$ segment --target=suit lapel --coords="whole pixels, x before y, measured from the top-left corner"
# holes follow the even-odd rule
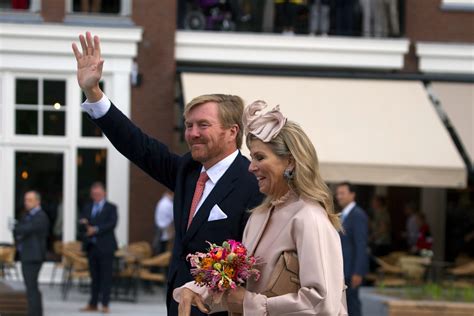
[[[239,176],[239,170],[238,166],[241,158],[239,155],[224,174],[219,180],[214,187],[206,199],[198,210],[188,230],[186,232],[186,226],[184,229],[185,232],[183,242],[189,241],[196,233],[199,229],[207,220],[210,214],[210,212],[213,206],[223,200],[234,188],[234,182]],[[189,209],[191,202],[190,200],[187,212],[189,216]]]

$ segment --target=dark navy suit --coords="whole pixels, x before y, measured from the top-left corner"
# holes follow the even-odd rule
[[[109,306],[110,294],[112,284],[113,264],[114,254],[117,249],[117,244],[114,232],[118,220],[117,207],[113,204],[106,201],[98,213],[94,217],[92,213],[93,203],[89,204],[84,207],[81,218],[87,219],[90,225],[98,228],[98,233],[90,237],[85,236],[83,240],[83,250],[87,253],[91,278],[92,282],[91,287],[91,298],[88,305],[97,306],[99,298],[103,306]]]
[[[172,297],[172,290],[193,279],[190,273],[190,266],[185,257],[190,253],[205,252],[208,247],[207,241],[220,244],[227,239],[241,240],[244,228],[249,215],[248,210],[256,206],[261,202],[263,197],[259,192],[255,176],[248,172],[249,161],[239,153],[237,157],[226,172],[219,180],[196,214],[188,230],[187,223],[191,204],[197,181],[202,167],[201,163],[193,160],[190,153],[180,156],[170,152],[166,146],[158,141],[146,135],[118,110],[115,106],[111,105],[109,111],[102,117],[95,121],[112,143],[121,153],[156,180],[174,192],[174,222],[176,235],[171,263],[169,267],[167,301],[168,315],[178,315],[177,304]],[[211,209],[216,203],[227,216],[226,220],[208,221]],[[192,315],[203,315],[197,309],[193,308]]]
[[[41,267],[46,257],[47,245],[46,246],[49,227],[49,222],[48,217],[44,211],[40,209],[32,215],[30,213],[23,217],[19,223],[14,227],[14,234],[16,242],[19,247],[22,266],[22,272],[27,292],[28,308],[28,316],[41,316],[43,311],[41,293],[38,286],[38,278]]]
[[[349,316],[357,316],[361,315],[361,304],[359,298],[358,287],[354,289],[351,286],[351,278],[354,273],[364,277],[368,270],[368,255],[367,251],[368,229],[368,218],[364,210],[355,205],[347,216],[343,221],[343,225],[344,231],[341,235],[342,248],[343,252],[344,270],[344,274],[346,285],[348,286],[346,294]]]

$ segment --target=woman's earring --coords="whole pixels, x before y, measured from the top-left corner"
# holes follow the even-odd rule
[[[284,170],[283,177],[288,181],[293,179],[294,174],[293,170],[292,170],[288,168]]]

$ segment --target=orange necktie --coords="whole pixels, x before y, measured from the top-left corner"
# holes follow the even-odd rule
[[[196,186],[194,194],[191,205],[191,207],[189,215],[187,229],[190,226],[192,221],[198,205],[201,198],[204,190],[205,184],[209,178],[206,172],[202,172],[200,175],[198,180]]]

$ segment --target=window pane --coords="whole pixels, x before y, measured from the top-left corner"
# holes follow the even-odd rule
[[[121,0],[73,0],[73,12],[90,13],[111,13],[116,14],[120,12],[120,8]]]
[[[106,173],[107,149],[91,149],[79,148],[77,155],[77,204],[79,207],[78,212],[81,212],[85,204],[90,201],[89,193],[91,184],[98,181],[102,182],[106,186]]]
[[[32,190],[37,190],[41,195],[41,204],[50,221],[50,232],[48,238],[48,247],[47,260],[53,259],[53,244],[55,240],[59,240],[62,233],[62,221],[63,217],[61,211],[62,207],[63,185],[63,155],[56,153],[43,153],[17,152],[15,156],[15,201],[16,219],[20,219],[24,214],[23,197],[25,192]],[[55,227],[60,227],[61,229],[58,228],[55,233]]]
[[[34,135],[38,134],[38,112],[36,111],[22,110],[17,110],[16,113],[16,134],[23,134]]]
[[[16,104],[31,104],[38,105],[38,80],[30,79],[16,79]]]
[[[65,81],[61,80],[44,80],[43,85],[43,99],[44,97],[43,105],[54,105],[58,102],[60,106],[66,106],[66,85]]]
[[[93,122],[89,117],[87,113],[82,111],[82,136],[87,137],[102,137],[102,132],[100,128],[96,125]]]
[[[29,1],[25,0],[0,0],[0,9],[10,9],[21,10],[25,10],[29,8]]]
[[[46,135],[65,135],[65,112],[59,111],[44,111],[43,120],[43,134]]]

